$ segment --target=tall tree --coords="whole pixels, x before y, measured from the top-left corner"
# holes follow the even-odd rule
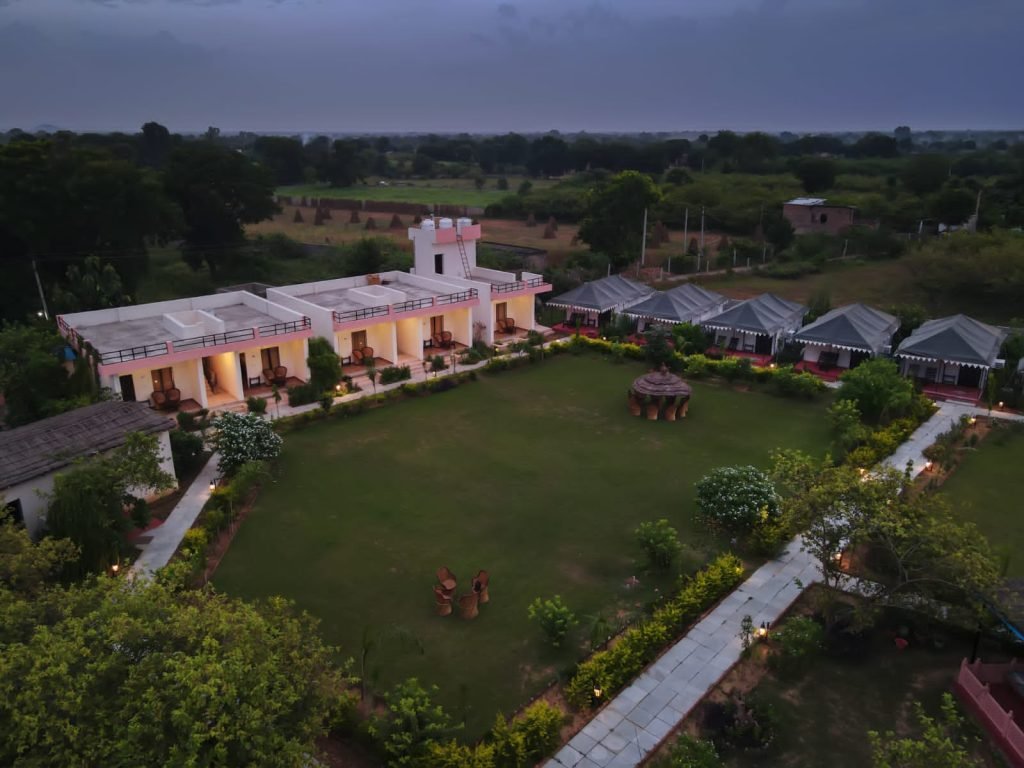
[[[256,158],[272,172],[276,185],[300,184],[304,179],[304,158],[303,145],[298,138],[275,136],[260,136],[254,141],[253,152]]]
[[[924,154],[910,157],[902,175],[902,179],[905,186],[911,193],[920,197],[936,192],[941,188],[949,175],[950,167],[949,159],[941,155],[931,154]]]
[[[196,270],[205,262],[213,276],[231,248],[244,243],[244,225],[270,218],[278,209],[273,197],[274,187],[273,179],[268,170],[239,153],[210,142],[192,142],[177,149],[170,157],[165,172],[165,186],[169,195],[180,207],[183,215],[186,250],[183,258]]]
[[[833,187],[835,183],[836,171],[835,163],[831,159],[824,158],[808,157],[800,160],[795,167],[794,173],[801,182],[803,188],[806,193],[812,193],[824,191]]]
[[[579,237],[590,246],[591,250],[607,255],[616,266],[622,266],[639,257],[644,235],[643,228],[644,210],[658,202],[662,195],[650,177],[635,171],[625,171],[614,176],[606,183],[592,190],[587,197],[586,216],[579,228]]]
[[[140,583],[102,576],[68,588],[46,583],[29,589],[0,577],[0,765],[252,765],[294,767],[309,764],[315,741],[341,713],[353,714],[354,700],[346,667],[334,664],[336,651],[319,639],[316,622],[281,599],[249,604],[206,590],[180,590],[162,580]],[[23,538],[16,552],[0,547],[0,574],[24,571],[25,549],[34,547]],[[54,558],[52,551],[36,558],[45,572]]]
[[[122,306],[131,303],[131,299],[124,290],[123,283],[119,274],[111,263],[104,264],[98,257],[90,256],[85,259],[81,265],[73,264],[68,267],[64,283],[55,285],[51,292],[53,310],[59,312],[74,312]]]
[[[172,149],[174,143],[168,128],[156,122],[147,122],[142,126],[141,135],[139,157],[141,163],[152,168],[161,168],[164,164]]]
[[[878,358],[867,361],[842,375],[838,398],[855,401],[862,418],[866,421],[875,423],[887,421],[905,415],[913,406],[915,393],[911,381],[899,374],[898,364],[890,360]]]
[[[76,377],[70,377],[62,362],[60,351],[66,346],[66,342],[49,323],[31,326],[21,325],[6,325],[0,328],[0,389],[4,394],[6,402],[6,421],[8,426],[18,426],[66,411],[89,402],[93,391],[79,388],[80,380]]]

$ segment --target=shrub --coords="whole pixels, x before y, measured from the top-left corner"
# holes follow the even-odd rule
[[[666,519],[660,519],[655,522],[644,522],[634,531],[641,548],[645,553],[651,566],[655,568],[664,570],[670,568],[682,550],[677,531]]]
[[[429,765],[433,768],[496,768],[507,764],[495,762],[495,748],[488,744],[479,744],[472,746],[463,745],[454,740],[444,742],[430,742],[429,751],[425,765]]]
[[[900,375],[898,365],[893,361],[879,358],[865,361],[855,368],[842,374],[838,400],[854,400],[863,420],[874,423],[884,422],[909,414],[915,406],[915,394],[912,382]]]
[[[288,388],[287,392],[289,405],[294,407],[304,405],[315,402],[319,399],[319,392],[311,383],[307,383]]]
[[[785,621],[782,627],[774,633],[774,644],[779,648],[779,653],[772,657],[773,663],[786,672],[800,672],[808,661],[818,655],[824,649],[824,629],[819,623],[808,617],[794,617]]]
[[[570,704],[579,709],[589,708],[593,702],[595,685],[606,695],[612,695],[637,675],[659,653],[666,643],[676,636],[705,610],[735,587],[743,577],[743,566],[735,555],[727,554],[719,557],[684,583],[679,593],[657,609],[649,621],[627,630],[611,648],[594,654],[580,665],[564,690]]]
[[[145,528],[149,523],[151,519],[151,514],[148,502],[145,498],[135,498],[132,502],[131,518],[134,525],[138,528]]]
[[[696,486],[697,494],[698,516],[703,522],[713,528],[739,534],[748,533],[756,527],[773,521],[779,514],[779,500],[773,484],[765,474],[751,466],[717,467],[699,481]]]
[[[545,701],[538,700],[526,708],[524,712],[511,723],[511,731],[521,738],[525,751],[528,764],[537,763],[550,753],[559,745],[561,727],[566,718],[561,710]]]
[[[185,534],[180,545],[178,550],[181,556],[194,570],[199,568],[204,564],[206,548],[209,542],[209,536],[205,530],[201,528],[190,528]]]
[[[723,764],[713,743],[709,741],[695,739],[689,735],[683,734],[669,750],[667,755],[655,762],[651,768],[721,768]]]
[[[171,448],[172,459],[176,475],[180,478],[194,470],[201,464],[204,446],[203,440],[201,436],[193,433],[179,430],[172,430],[169,435]]]
[[[387,766],[409,766],[430,765],[428,758],[439,738],[449,735],[452,729],[450,719],[441,706],[434,703],[432,697],[437,691],[435,686],[429,691],[423,688],[414,677],[399,684],[385,696],[386,704],[386,713],[384,717],[375,717],[367,727],[369,734],[378,741],[387,757]]]
[[[335,386],[341,379],[341,363],[330,342],[322,337],[314,337],[309,340],[307,361],[310,373],[309,385],[317,394],[307,402],[312,402],[317,399],[318,394],[327,390],[333,390]]]
[[[812,374],[804,372],[796,372],[787,366],[777,369],[772,379],[772,384],[776,393],[784,396],[811,399],[824,392],[827,388],[824,382]]]
[[[250,397],[246,400],[248,412],[254,414],[261,415],[265,413],[267,408],[267,403],[266,399],[259,397]]]
[[[577,619],[571,610],[562,600],[559,595],[555,595],[552,599],[544,600],[537,598],[528,606],[528,615],[529,619],[538,623],[548,643],[555,647],[559,647],[570,629],[577,623]]]
[[[544,338],[541,333],[533,329],[528,331],[526,340],[529,345],[534,346],[539,346],[543,344]]]
[[[381,369],[379,373],[379,383],[383,385],[411,379],[411,370],[407,364],[402,366],[392,366]]]
[[[227,411],[215,421],[214,426],[218,429],[213,443],[220,454],[220,468],[223,473],[229,475],[247,462],[273,459],[279,455],[283,439],[275,433],[270,423],[253,414],[242,415]]]
[[[210,424],[209,413],[208,409],[203,408],[193,412],[180,411],[177,416],[177,420],[180,428],[188,432],[205,430]]]
[[[214,536],[226,527],[228,520],[228,515],[226,511],[216,506],[214,506],[203,511],[202,527],[206,532],[211,541]]]

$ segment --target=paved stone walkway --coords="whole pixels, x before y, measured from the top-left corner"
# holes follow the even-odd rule
[[[546,764],[547,768],[625,768],[638,765],[705,695],[707,691],[739,660],[742,649],[739,634],[743,617],[749,614],[757,627],[765,621],[775,622],[799,595],[803,587],[821,578],[813,557],[801,551],[799,538],[792,541],[782,558],[766,563],[703,619],[680,641],[651,665],[628,687],[622,691],[603,709]]]
[[[619,694],[545,764],[545,768],[630,768],[639,765],[740,658],[741,644],[738,636],[743,615],[750,614],[756,627],[763,621],[775,622],[797,598],[804,587],[821,580],[819,568],[811,556],[801,551],[801,538],[795,538],[781,558],[766,563]],[[948,430],[962,416],[988,416],[1024,422],[1024,416],[955,403],[940,403],[938,411],[886,460],[887,464],[902,471],[910,461],[914,477],[922,471],[926,461],[922,453],[942,433]]]
[[[162,525],[153,529],[152,538],[144,547],[142,552],[129,571],[129,578],[142,577],[146,579],[169,562],[185,534],[192,527],[211,493],[209,485],[218,477],[219,454],[214,453]]]

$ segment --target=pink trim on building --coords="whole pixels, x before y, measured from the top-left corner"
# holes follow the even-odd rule
[[[366,312],[363,316],[339,321],[339,312],[333,312],[334,331],[363,328],[368,325],[387,322],[392,322],[403,319],[430,316],[456,309],[474,307],[480,304],[479,294],[473,289],[471,297],[461,300],[439,303],[438,299],[444,299],[444,296],[425,299],[416,299],[396,305],[383,306],[379,308],[367,308],[385,310],[378,313]],[[401,308],[402,304],[422,303],[422,306],[402,311],[396,311],[396,307]]]
[[[983,664],[979,661],[972,664],[963,659],[956,680],[954,691],[963,704],[967,707],[996,744],[1010,763],[1017,768],[1024,768],[1024,732],[1016,722],[1013,710],[1006,711],[990,691],[990,685],[1002,685],[1006,674],[1013,671],[1024,671],[1024,665],[1017,664],[1015,660],[1005,664]],[[1024,708],[1024,701],[1020,701],[1021,708]]]
[[[481,226],[477,224],[475,225],[463,225],[459,230],[454,227],[446,228],[438,228],[434,230],[433,244],[451,244],[456,242],[459,233],[464,241],[473,240],[479,240],[481,237]]]

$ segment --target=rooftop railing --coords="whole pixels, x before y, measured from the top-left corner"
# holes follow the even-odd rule
[[[429,307],[434,306],[434,297],[426,297],[424,298],[409,300],[392,305],[392,308],[395,313],[402,313]]]
[[[495,293],[507,293],[516,292],[528,288],[539,287],[545,284],[544,277],[534,277],[527,280],[522,280],[506,283],[492,285],[492,291]]]
[[[297,332],[311,328],[311,321],[308,317],[304,317],[300,320],[290,321],[286,321],[260,326],[257,329],[258,335],[262,337],[278,335]]]
[[[448,305],[470,300],[478,296],[478,291],[474,287],[460,292],[447,294],[437,297],[436,304],[441,305]]]
[[[372,318],[382,316],[389,314],[389,309],[388,305],[380,305],[382,306],[369,307],[351,310],[339,311],[333,311],[333,318],[336,323],[341,323]]]
[[[188,351],[194,349],[230,344],[255,338],[257,332],[252,328],[204,335],[181,340],[173,341],[173,347],[176,352]]]
[[[113,351],[100,353],[99,358],[99,362],[104,365],[134,361],[135,360],[164,355],[168,353],[168,345],[164,342],[158,343],[131,347]]]

